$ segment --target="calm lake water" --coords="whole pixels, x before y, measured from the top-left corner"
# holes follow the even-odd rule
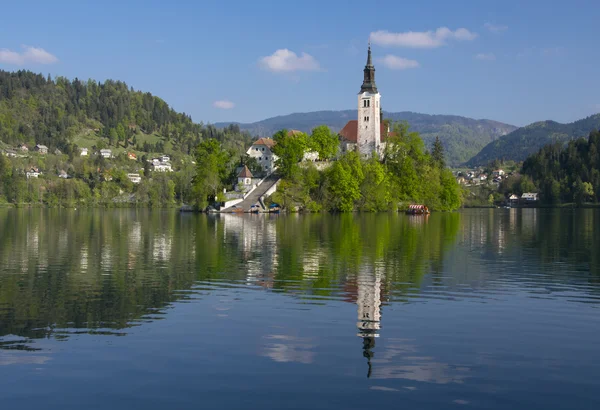
[[[355,215],[192,215],[170,211],[110,210],[0,210],[0,409],[241,409],[358,409],[373,408],[600,409],[600,210],[488,209],[418,217],[399,214]]]

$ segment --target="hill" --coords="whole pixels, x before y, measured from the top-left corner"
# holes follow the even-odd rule
[[[536,153],[539,149],[548,144],[559,143],[565,143],[570,140],[588,135],[593,130],[600,128],[600,114],[596,114],[589,117],[576,121],[572,123],[564,124],[552,121],[543,121],[534,123],[516,130],[491,142],[486,146],[476,155],[467,162],[471,165],[484,165],[496,159],[520,161],[524,160],[530,155]]]
[[[409,112],[399,112],[393,113],[384,111],[384,118],[399,121],[405,120],[409,122],[411,129],[419,132],[427,145],[431,147],[436,136],[440,137],[446,151],[447,160],[451,164],[463,163],[476,154],[490,142],[516,129],[515,126],[491,120],[477,120],[460,116],[444,115],[432,115]],[[260,136],[270,136],[282,128],[292,128],[307,132],[319,125],[327,125],[334,131],[339,131],[349,120],[357,118],[357,110],[344,110],[342,111],[320,111],[304,113],[297,113],[269,118],[264,120],[252,123],[235,123],[241,129]],[[231,123],[215,123],[214,127],[219,128],[227,127]]]
[[[30,147],[40,144],[48,146],[53,153],[56,148],[68,154],[82,147],[111,147],[116,152],[127,150],[140,153],[161,152],[190,154],[204,137],[215,137],[236,150],[243,150],[250,140],[250,134],[241,132],[236,126],[221,130],[193,123],[190,116],[173,110],[165,101],[156,96],[129,88],[124,82],[109,80],[104,82],[71,80],[61,77],[53,79],[28,71],[9,72],[0,70],[0,142],[9,147],[24,144]]]

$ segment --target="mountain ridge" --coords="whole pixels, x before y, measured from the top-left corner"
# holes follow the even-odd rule
[[[520,161],[524,160],[530,155],[535,153],[545,145],[558,142],[565,143],[570,140],[585,137],[592,131],[600,128],[600,113],[598,113],[570,123],[560,123],[552,120],[538,121],[517,129],[491,142],[487,145],[477,154],[470,159],[466,164],[473,165],[484,165],[495,159]]]

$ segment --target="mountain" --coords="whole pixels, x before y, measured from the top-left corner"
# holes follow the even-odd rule
[[[585,137],[592,131],[600,128],[600,114],[596,114],[572,123],[564,124],[552,121],[543,121],[534,123],[518,129],[491,142],[486,146],[476,155],[468,161],[468,165],[484,165],[496,159],[520,161],[524,160],[530,155],[537,152],[543,146],[551,143],[564,142],[581,137]]]
[[[428,147],[431,147],[436,136],[439,136],[446,151],[446,158],[449,164],[455,165],[466,161],[481,150],[487,144],[517,128],[512,125],[490,120],[477,120],[460,116],[444,115],[432,115],[409,112],[399,112],[393,113],[384,111],[384,118],[399,121],[405,120],[409,122],[411,129],[420,133]],[[337,133],[349,120],[357,118],[357,110],[344,110],[342,111],[320,111],[304,113],[297,113],[269,118],[264,120],[252,123],[234,123],[244,130],[259,136],[270,136],[282,128],[297,129],[308,133],[316,126],[325,124]],[[223,128],[232,123],[214,123],[215,128]]]

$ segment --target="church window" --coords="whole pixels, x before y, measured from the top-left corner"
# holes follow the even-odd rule
[[[259,157],[259,161],[262,160],[262,157]]]
[[[265,151],[265,148],[262,148],[262,151]]]
[[[367,100],[367,107],[370,107],[370,100]]]
[[[367,100],[363,100],[363,107],[367,107]]]

